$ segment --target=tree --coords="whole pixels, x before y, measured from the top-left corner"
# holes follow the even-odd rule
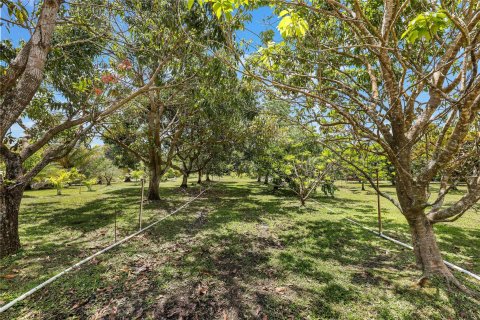
[[[101,162],[99,166],[99,170],[101,173],[101,177],[106,180],[105,181],[107,186],[111,185],[112,180],[116,177],[121,177],[119,176],[123,173],[122,172],[119,168],[115,166],[111,160],[107,158],[104,158],[102,162]]]
[[[124,24],[129,26],[129,33],[123,35],[123,41],[129,45],[123,47],[122,55],[131,60],[130,77],[137,79],[145,73],[153,72],[156,61],[161,57],[164,63],[156,82],[156,90],[150,92],[128,110],[116,117],[114,122],[104,128],[103,134],[106,142],[120,146],[148,167],[149,177],[148,200],[160,200],[159,184],[163,176],[172,163],[181,134],[190,118],[196,111],[194,95],[201,90],[199,82],[208,78],[206,67],[210,66],[211,55],[208,51],[193,44],[194,40],[201,42],[208,37],[220,41],[221,33],[217,32],[217,22],[202,11],[186,11],[183,2],[161,1],[148,2],[142,1],[121,1],[122,7],[133,13],[125,16],[122,20]],[[132,126],[131,122],[137,122],[138,126]],[[148,20],[143,16],[148,12]],[[216,48],[212,46],[207,49]]]
[[[35,26],[29,40],[15,48],[8,39],[2,42],[2,63],[0,80],[0,161],[5,163],[6,171],[0,182],[0,258],[14,253],[20,248],[20,240],[18,234],[18,213],[24,190],[38,173],[50,163],[68,154],[85,136],[95,125],[150,88],[158,72],[152,72],[152,78],[145,77],[145,85],[136,89],[119,91],[118,75],[112,74],[113,65],[109,65],[104,58],[100,66],[95,63],[96,59],[102,56],[113,31],[101,0],[86,3],[82,1],[73,1],[64,6],[61,0],[51,0],[41,2],[39,11],[28,12],[22,8],[12,12],[9,21],[17,28]],[[39,155],[38,161],[27,171],[24,165],[33,155]],[[19,136],[12,136],[11,129],[15,126],[21,127],[23,133]],[[20,17],[25,21],[16,23]]]
[[[106,146],[96,146],[92,148],[88,148],[81,146],[79,146],[67,157],[61,159],[64,166],[74,166],[80,170],[87,178],[95,178],[99,181],[105,180],[107,186],[111,184],[112,180],[116,177],[120,177],[123,173],[106,154]]]
[[[131,176],[134,181],[139,181],[140,179],[144,179],[145,175],[145,172],[142,170],[135,170],[131,172]]]
[[[252,123],[251,129],[253,142],[251,146],[252,158],[256,167],[267,173],[265,183],[267,183],[268,176],[272,177],[272,181],[275,190],[279,188],[283,182],[296,194],[302,206],[306,205],[306,201],[319,186],[325,183],[328,187],[323,189],[333,191],[333,182],[330,176],[335,166],[331,153],[316,142],[321,139],[320,135],[311,133],[311,130],[303,130],[297,126],[292,125],[290,109],[285,103],[276,101],[268,101],[262,111]],[[281,109],[274,114],[275,108]]]
[[[62,190],[66,184],[68,184],[72,182],[85,179],[84,175],[80,174],[76,168],[72,168],[70,171],[64,170],[66,169],[61,169],[55,172],[49,179],[49,180],[53,185],[57,191],[57,195],[62,195]]]
[[[95,179],[87,179],[82,181],[83,185],[85,185],[86,186],[88,191],[93,191],[93,184],[94,186],[97,182],[97,180]]]
[[[306,147],[301,145],[292,146],[297,150],[293,150],[287,155],[284,158],[285,163],[280,174],[284,175],[291,189],[295,192],[299,199],[302,206],[305,206],[306,201],[317,188],[320,185],[322,185],[322,189],[326,195],[329,194],[333,196],[334,188],[333,181],[329,175],[333,170],[335,164],[319,151],[320,156],[314,155],[311,151],[307,150],[301,151],[297,149]]]
[[[285,41],[270,44],[251,57],[252,64],[244,69],[245,73],[271,88],[275,88],[281,96],[297,100],[306,109],[315,109],[322,117],[313,119],[322,127],[336,127],[339,131],[348,130],[356,140],[368,139],[377,143],[383,154],[395,168],[396,186],[398,200],[378,190],[380,194],[396,205],[405,217],[410,227],[416,260],[425,277],[438,276],[464,289],[444,263],[435,238],[434,224],[458,219],[480,199],[480,178],[477,167],[461,178],[468,186],[468,192],[457,202],[443,206],[451,181],[448,177],[462,165],[464,159],[478,157],[477,151],[462,152],[477,121],[480,108],[480,77],[477,64],[479,36],[477,27],[480,17],[475,2],[465,1],[437,4],[385,1],[380,10],[377,2],[342,2],[332,1],[302,2],[269,1],[282,18],[278,27]],[[439,128],[440,134],[435,138],[428,161],[414,171],[413,150],[426,136],[432,123]],[[212,0],[219,12],[218,16],[230,20],[235,8],[245,5],[246,1],[238,0],[225,7],[220,5],[221,0]],[[438,174],[442,177],[442,188],[433,200],[428,186]],[[407,27],[404,21],[412,21]]]

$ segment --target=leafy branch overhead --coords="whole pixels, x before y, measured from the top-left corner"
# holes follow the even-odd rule
[[[309,28],[307,21],[297,12],[296,12],[291,9],[281,10],[279,14],[280,21],[277,28],[283,38],[300,38],[304,37]],[[212,5],[213,11],[219,20],[224,15],[227,21],[232,19],[235,11],[244,6],[254,5],[260,1],[248,0],[197,0],[197,3],[201,6],[207,3]],[[187,5],[188,9],[192,8],[196,0],[187,0]]]
[[[415,18],[411,21],[410,21],[406,30],[401,37],[403,40],[404,38],[410,43],[415,43],[419,39],[426,38],[424,39],[429,40],[435,36],[439,32],[443,31],[451,25],[451,22],[447,15],[445,10],[440,10],[437,12],[425,12],[420,14]]]

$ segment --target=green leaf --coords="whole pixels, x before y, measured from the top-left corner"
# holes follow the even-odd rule
[[[216,18],[220,18],[222,14],[222,7],[220,3],[219,2],[215,2],[217,3],[214,3],[213,8],[214,11],[216,16],[218,17]]]
[[[427,40],[429,40],[440,31],[441,31],[447,28],[451,25],[451,21],[449,20],[447,15],[445,14],[445,10],[442,9],[437,12],[426,12],[422,13],[415,18],[409,23],[407,28],[405,32],[401,36],[402,39],[406,38],[407,42],[414,43],[418,39],[424,38]]]

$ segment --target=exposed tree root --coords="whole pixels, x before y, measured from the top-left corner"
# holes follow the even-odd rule
[[[416,283],[418,286],[423,288],[428,286],[429,284],[433,282],[446,284],[447,288],[451,291],[452,287],[461,292],[471,297],[478,299],[480,298],[480,293],[477,292],[470,289],[463,284],[447,269],[446,271],[440,271],[433,274],[431,273],[424,273],[420,279]]]

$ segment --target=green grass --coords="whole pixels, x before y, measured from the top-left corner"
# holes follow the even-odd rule
[[[376,198],[371,189],[361,192],[358,184],[340,182],[335,200],[318,195],[304,208],[300,208],[297,200],[287,191],[272,192],[271,188],[248,179],[224,178],[186,209],[167,219],[145,234],[113,250],[40,291],[5,314],[5,319],[65,319],[106,318],[135,319],[333,319],[480,319],[479,301],[442,286],[416,287],[415,282],[421,274],[415,268],[412,253],[345,221],[345,217],[353,218],[372,228],[376,226]],[[24,249],[18,255],[0,261],[0,276],[9,274],[16,275],[11,279],[0,278],[0,300],[8,301],[66,267],[113,242],[114,210],[123,210],[118,220],[121,237],[137,229],[139,185],[118,184],[110,187],[97,187],[97,191],[78,194],[78,189],[65,190],[65,196],[57,197],[54,190],[27,192],[21,211],[21,233]],[[479,272],[480,234],[478,213],[472,210],[454,224],[437,226],[439,242],[446,258],[472,271]],[[162,183],[162,194],[166,200],[146,205],[145,220],[151,221],[178,206],[199,190],[192,190],[187,195],[176,187],[179,182]],[[409,240],[407,228],[403,218],[393,206],[382,200],[385,233],[405,241]],[[480,286],[457,274],[464,283],[477,290]]]
[[[436,229],[439,245],[444,254],[444,258],[465,268],[480,275],[480,205],[478,204],[465,213],[464,216],[454,222],[450,223],[436,224]],[[351,218],[361,222],[373,229],[377,230],[377,199],[376,194],[373,189],[367,187],[367,191],[362,191],[359,185],[355,183],[351,183],[339,182],[340,190],[337,195],[338,200],[334,200],[330,207],[336,207],[340,201],[340,206],[334,209]],[[383,227],[385,233],[399,240],[410,243],[410,233],[405,219],[394,205],[386,199],[381,198],[381,202]],[[454,191],[446,197],[445,206],[458,200],[465,191],[463,186],[458,191]],[[383,191],[395,196],[395,188],[388,184],[383,184],[381,187]],[[438,192],[438,185],[433,184],[431,189],[432,197]]]

